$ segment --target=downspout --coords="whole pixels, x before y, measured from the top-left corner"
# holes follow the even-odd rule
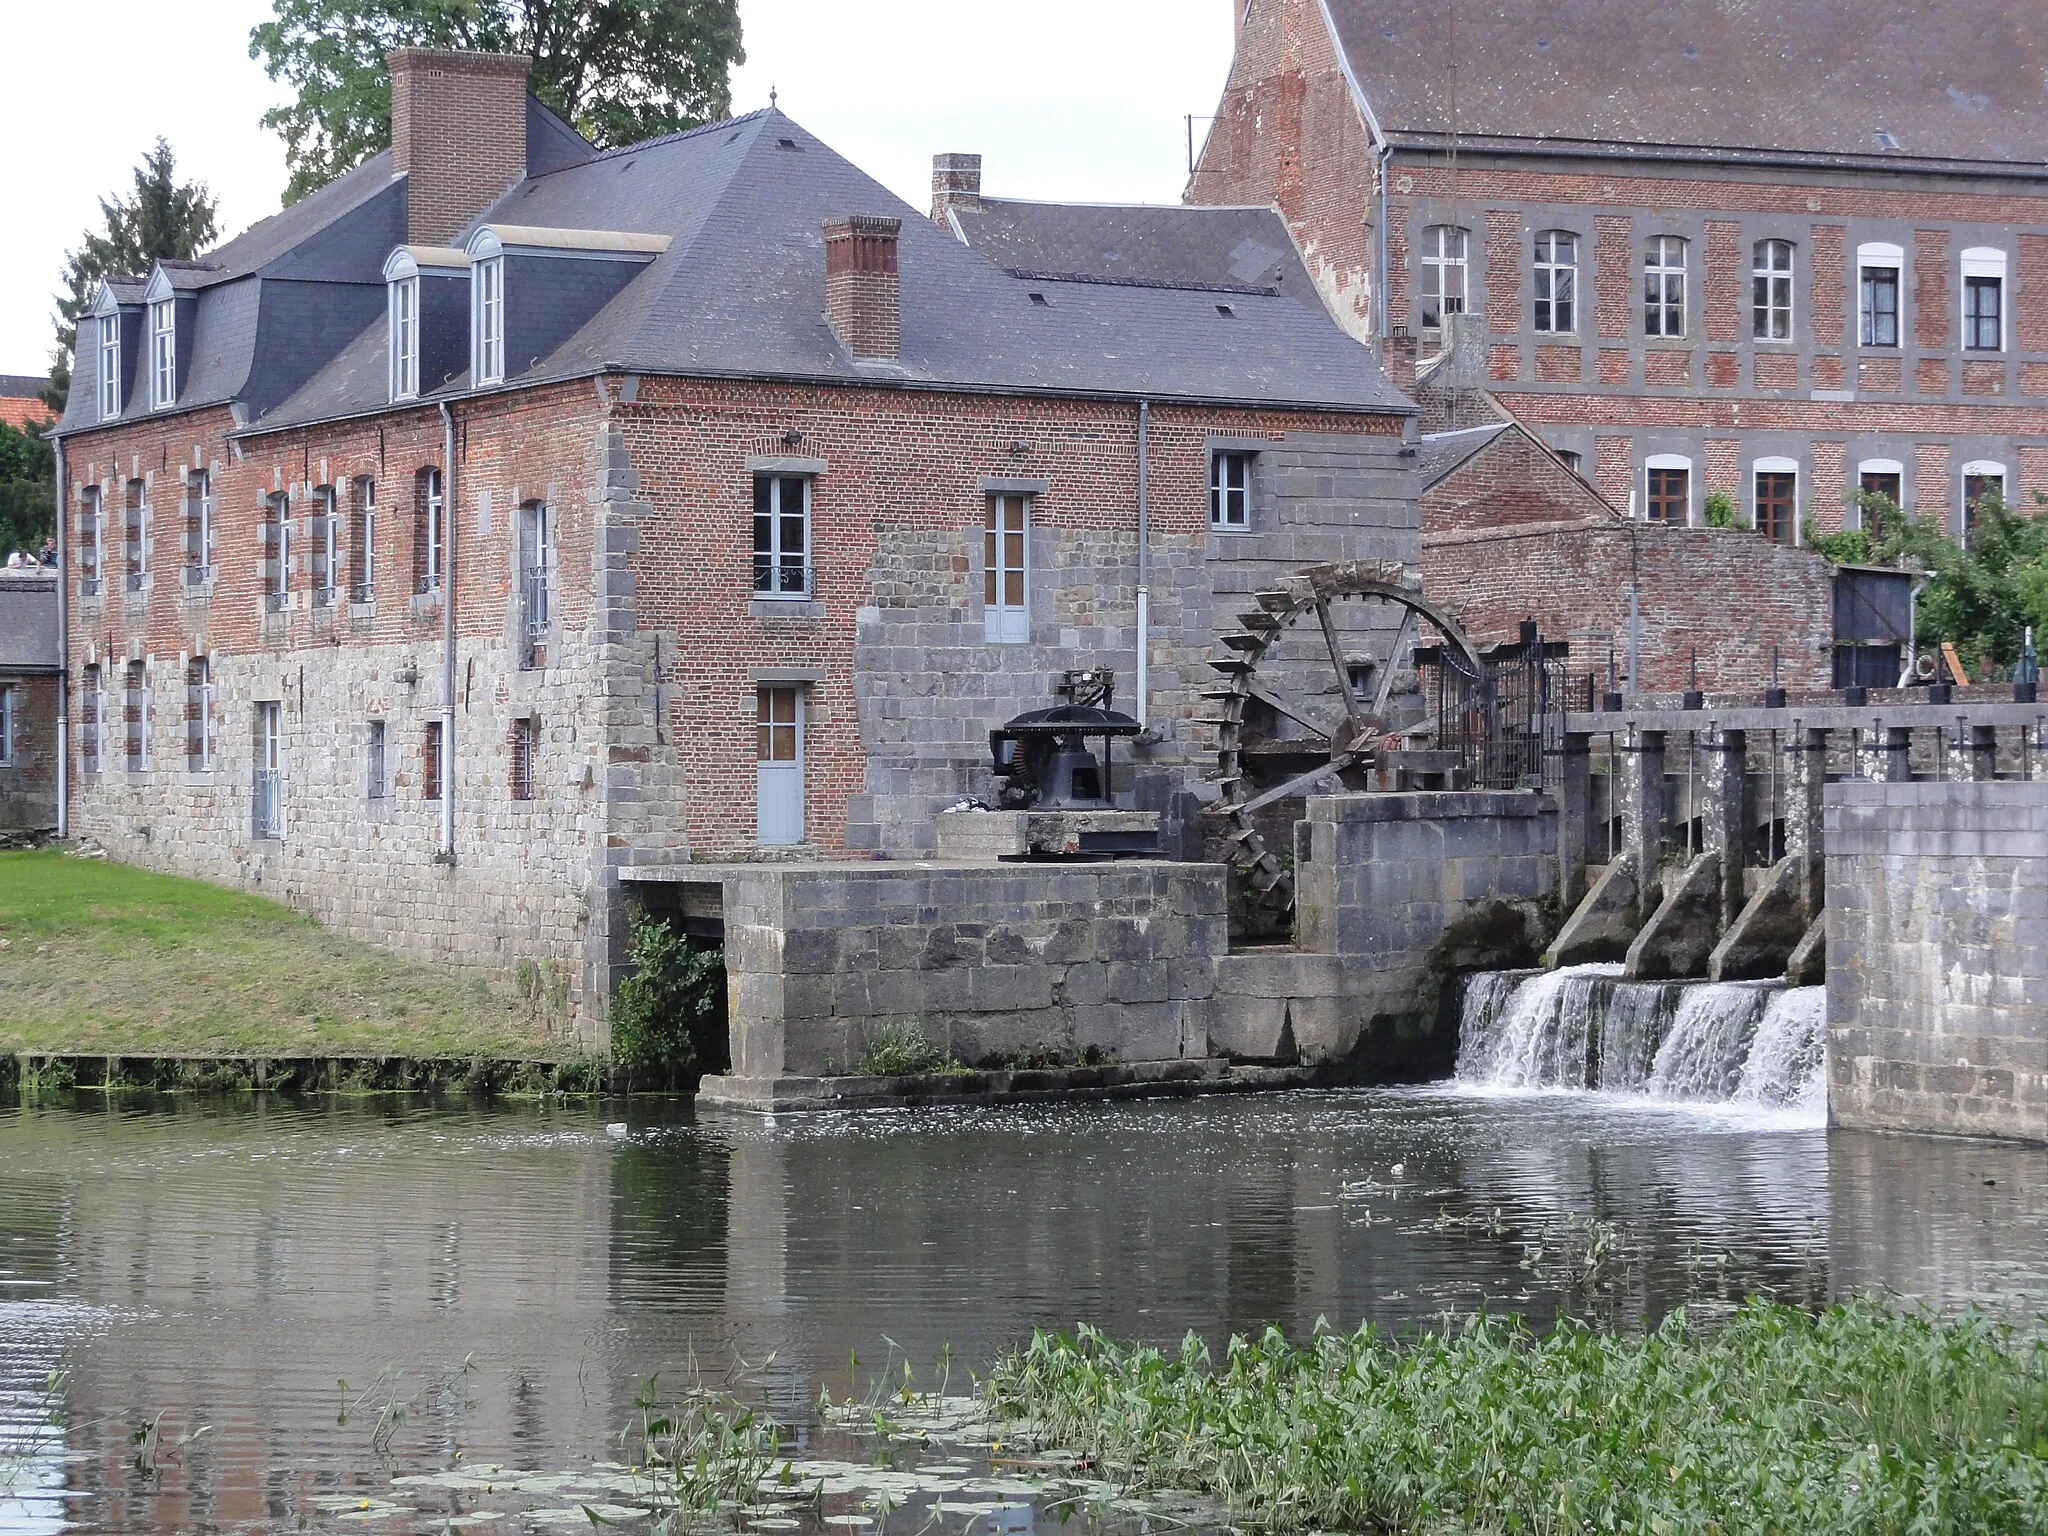
[[[456,657],[455,586],[455,528],[457,522],[455,432],[451,406],[444,400],[438,404],[444,430],[442,492],[443,697],[441,724],[441,831],[439,861],[454,863],[454,772]]]
[[[1137,586],[1136,590],[1137,662],[1137,719],[1141,728],[1149,726],[1148,654],[1149,650],[1149,436],[1150,402],[1142,399],[1139,403],[1137,435]]]
[[[69,659],[68,603],[69,569],[66,507],[68,475],[61,438],[53,433],[51,439],[56,460],[55,515],[58,558],[58,659],[59,667],[57,713],[57,831],[60,839],[68,838],[70,815],[69,728],[69,701],[71,690]]]

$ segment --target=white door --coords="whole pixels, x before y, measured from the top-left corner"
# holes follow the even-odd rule
[[[1029,640],[1028,588],[1029,498],[1015,494],[995,494],[988,499],[985,535],[985,640],[994,643],[1023,643]]]
[[[778,686],[759,689],[757,709],[758,806],[758,842],[764,846],[787,846],[804,842],[803,695],[797,687]]]

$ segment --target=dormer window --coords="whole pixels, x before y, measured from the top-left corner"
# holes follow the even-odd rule
[[[121,412],[121,369],[120,318],[118,312],[99,316],[99,415],[102,420],[115,419]]]
[[[392,281],[388,286],[390,343],[389,350],[389,394],[393,401],[412,399],[419,393],[420,287],[418,275]]]
[[[503,256],[495,256],[475,261],[472,267],[474,356],[473,361],[473,382],[478,385],[500,383],[504,376],[504,319]]]
[[[162,409],[174,404],[176,394],[176,334],[174,300],[166,298],[151,302],[149,314],[152,391],[152,409]]]

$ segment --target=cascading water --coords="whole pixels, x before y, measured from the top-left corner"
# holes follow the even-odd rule
[[[1674,1102],[1725,1103],[1825,1112],[1825,989],[1787,988],[1778,983],[1624,982],[1618,965],[1588,965],[1554,971],[1481,973],[1468,979],[1463,1001],[1456,1080],[1469,1086],[1496,1089],[1587,1090]]]

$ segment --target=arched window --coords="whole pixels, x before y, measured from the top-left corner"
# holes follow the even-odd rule
[[[1888,518],[1895,518],[1903,506],[1903,463],[1895,459],[1874,458],[1858,461],[1858,495],[1847,510],[1844,527],[1864,529],[1874,537],[1881,537],[1885,531]]]
[[[1794,248],[1790,240],[1766,239],[1755,242],[1753,250],[1752,339],[1779,341],[1792,339]]]
[[[1897,347],[1900,343],[1900,274],[1903,263],[1903,250],[1899,245],[1883,242],[1868,242],[1858,246],[1859,340],[1863,347]]]
[[[441,473],[438,467],[429,466],[417,471],[415,477],[413,542],[413,592],[423,595],[437,592],[441,589],[445,538]]]
[[[1755,531],[1776,543],[1791,545],[1799,542],[1798,462],[1788,457],[1759,457],[1753,465],[1754,513],[1753,524]]]
[[[1691,461],[1682,455],[1657,454],[1646,461],[1646,520],[1685,527],[1691,520]]]
[[[1421,265],[1421,323],[1427,327],[1443,326],[1445,315],[1465,312],[1467,305],[1467,257],[1470,231],[1460,227],[1438,225],[1423,230]]]
[[[1655,236],[1645,246],[1645,334],[1649,336],[1679,338],[1686,334],[1687,240],[1674,236]]]
[[[1957,542],[1966,548],[1974,525],[1979,517],[1981,505],[1987,496],[1994,497],[2002,507],[2005,503],[2007,480],[2006,466],[2002,462],[1978,460],[1967,462],[1962,466],[1962,497],[1956,529]]]
[[[1536,234],[1534,246],[1534,306],[1533,329],[1538,333],[1569,334],[1575,331],[1576,268],[1576,235],[1568,231],[1551,230]]]

